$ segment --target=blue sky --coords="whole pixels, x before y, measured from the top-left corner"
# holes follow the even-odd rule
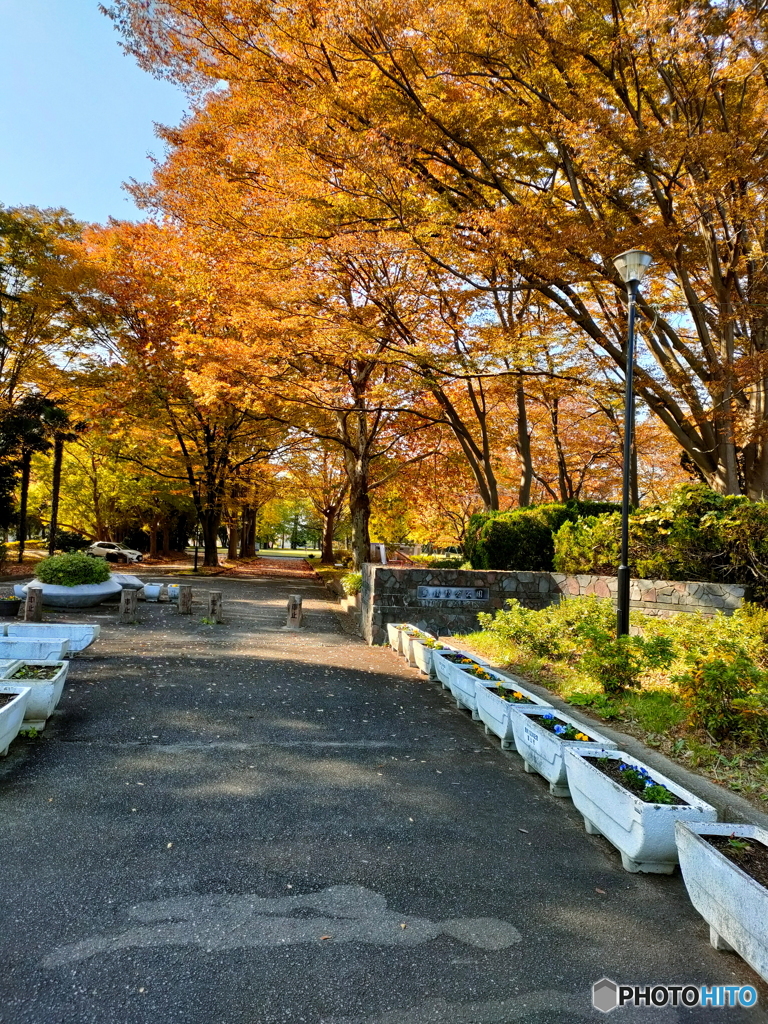
[[[109,216],[135,220],[143,216],[120,185],[129,179],[147,180],[152,172],[147,152],[162,156],[163,146],[154,133],[154,123],[178,124],[185,110],[185,96],[169,83],[159,81],[139,69],[133,60],[121,51],[113,24],[98,11],[98,0],[0,0],[0,204],[68,208],[79,220],[104,222]]]

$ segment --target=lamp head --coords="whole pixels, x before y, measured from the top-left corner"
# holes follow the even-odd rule
[[[642,250],[628,250],[613,258],[614,265],[625,284],[633,282],[640,283],[652,261],[652,255]]]

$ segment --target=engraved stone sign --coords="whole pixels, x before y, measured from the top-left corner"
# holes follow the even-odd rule
[[[419,586],[417,590],[417,598],[423,600],[482,601],[486,601],[490,598],[488,588],[465,587]]]

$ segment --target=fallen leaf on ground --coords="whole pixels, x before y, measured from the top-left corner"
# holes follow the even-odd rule
[[[605,895],[606,893],[606,891],[596,887],[595,890],[597,893]]]

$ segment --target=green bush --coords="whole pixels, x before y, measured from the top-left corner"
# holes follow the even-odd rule
[[[577,600],[565,600],[539,611],[526,609],[515,600],[508,600],[506,608],[495,613],[479,613],[478,619],[482,628],[492,633],[503,644],[510,645],[529,655],[536,657],[574,659],[579,657],[584,648],[583,631],[591,629],[608,631],[615,622],[615,613],[610,601],[589,597]]]
[[[110,578],[110,571],[109,567],[104,559],[90,556],[82,553],[69,553],[43,559],[36,567],[35,573],[37,578],[44,583],[71,587],[84,584],[95,584],[104,582]]]
[[[362,572],[350,572],[342,576],[340,581],[345,592],[349,596],[353,596],[359,593],[362,588]]]
[[[630,570],[636,578],[736,583],[749,585],[756,600],[768,600],[768,501],[753,502],[744,497],[719,495],[704,484],[682,486],[664,503],[634,512],[630,517]],[[619,559],[621,522],[618,513],[563,522],[553,537],[555,570],[574,574],[615,574]]]
[[[467,533],[465,553],[473,568],[521,571],[552,571],[554,567],[554,548],[553,535],[567,522],[589,515],[593,516],[617,510],[615,504],[572,500],[564,503],[552,503],[521,508],[506,512],[477,513],[471,517]]]
[[[80,534],[70,531],[60,529],[56,531],[55,540],[55,548],[63,552],[70,552],[83,550],[89,546],[91,542],[88,538],[84,537]]]
[[[615,627],[611,630],[589,623],[584,623],[579,630],[579,634],[585,645],[581,664],[600,684],[605,694],[611,696],[619,695],[626,690],[639,687],[642,675],[646,670],[669,667],[673,659],[674,651],[671,641],[667,637],[658,636],[647,639],[638,635],[615,636]]]
[[[755,744],[768,739],[768,674],[759,670],[750,659],[741,654],[729,659],[710,656],[696,657],[692,662],[688,671],[675,679],[688,714],[688,726],[694,729],[704,729],[716,742],[727,739],[742,740]]]

